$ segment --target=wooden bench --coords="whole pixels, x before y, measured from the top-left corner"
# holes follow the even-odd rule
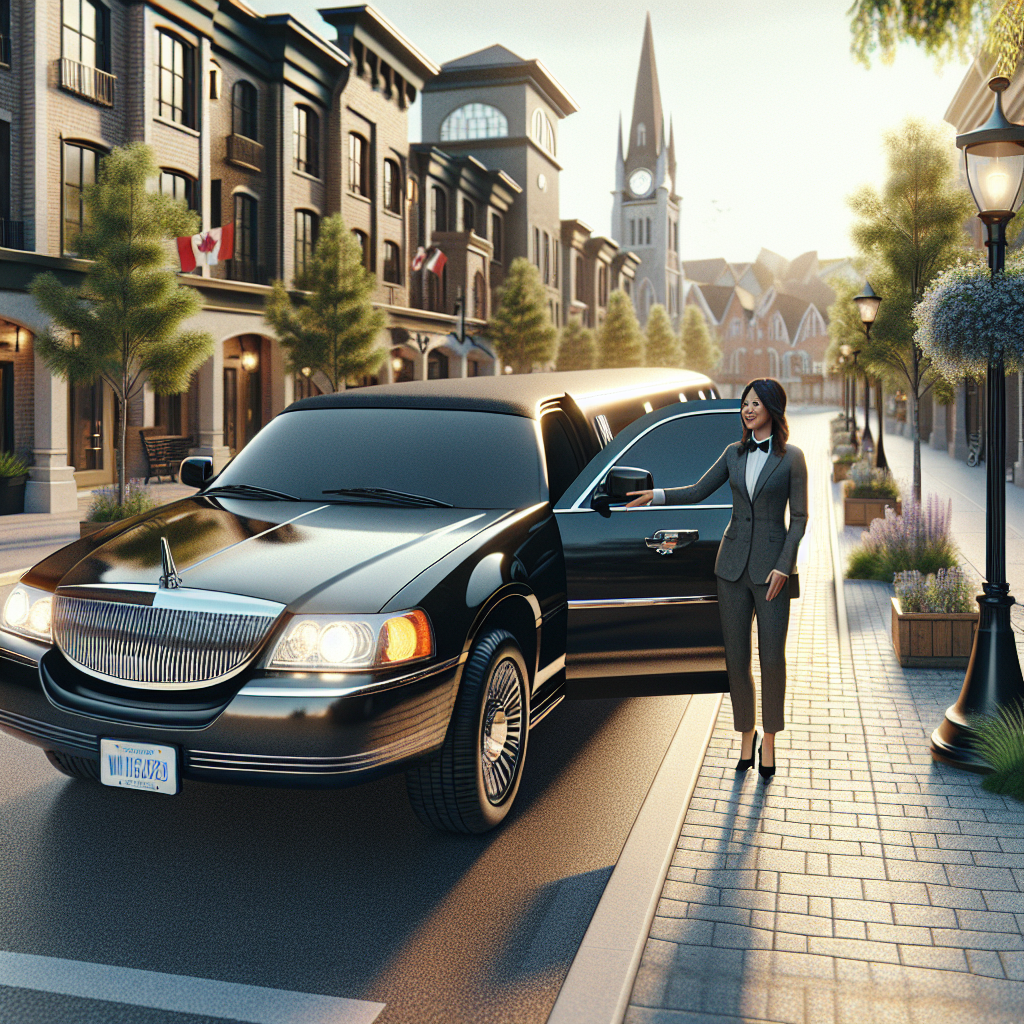
[[[140,434],[148,465],[145,483],[148,484],[150,477],[156,477],[158,481],[162,475],[168,475],[172,481],[176,480],[181,461],[188,456],[190,449],[195,445],[191,436],[169,435],[154,432],[162,428],[140,428]]]

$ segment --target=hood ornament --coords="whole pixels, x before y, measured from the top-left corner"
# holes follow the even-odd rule
[[[163,573],[159,579],[160,588],[171,589],[181,588],[183,582],[175,567],[169,544],[166,537],[161,537],[160,542]]]

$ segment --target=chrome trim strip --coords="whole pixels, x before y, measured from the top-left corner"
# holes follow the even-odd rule
[[[662,606],[718,603],[717,595],[696,595],[691,596],[656,597],[652,598],[631,598],[584,600],[571,600],[567,603],[571,609],[616,608],[629,607]]]
[[[541,709],[535,717],[531,716],[529,727],[531,729],[544,719],[547,715],[565,699],[565,695],[563,691],[557,698]]]
[[[534,692],[542,685],[558,672],[564,668],[566,659],[565,654],[562,654],[547,665],[543,669],[539,669],[536,674],[533,687]]]
[[[94,753],[99,752],[99,738],[95,735],[54,725],[10,712],[0,710],[0,724],[54,743]]]
[[[634,445],[649,432],[665,423],[671,422],[677,419],[700,415],[719,415],[723,414],[723,409],[708,409],[702,410],[694,407],[676,415],[664,418],[651,425],[633,439],[626,448],[621,451],[612,461],[606,464],[588,486],[584,490],[582,495],[571,508],[572,512],[580,509],[581,504],[599,481],[615,463],[618,459],[623,458]],[[662,508],[666,506],[658,506]]]
[[[687,509],[691,510],[698,509],[719,510],[723,509],[732,510],[733,504],[701,504],[673,505],[650,505],[638,506],[628,509],[624,506],[610,506],[609,511],[614,514],[627,512],[632,513],[655,511]],[[560,515],[576,513],[592,513],[596,511],[588,506],[574,507],[566,509],[557,509],[556,512]]]
[[[261,683],[249,683],[242,687],[236,696],[280,697],[336,697],[353,696],[370,692],[381,692],[418,681],[431,675],[443,673],[464,663],[468,656],[468,652],[438,664],[403,676],[392,678],[382,682],[344,687],[289,687],[268,685]]]

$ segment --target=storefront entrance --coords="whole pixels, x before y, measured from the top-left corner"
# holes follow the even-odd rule
[[[232,456],[253,438],[263,424],[263,350],[262,338],[257,335],[243,335],[224,341],[223,382],[223,442],[230,450]]]
[[[117,446],[115,408],[116,401],[108,385],[101,381],[91,385],[69,386],[68,439],[68,455],[70,464],[74,467],[77,487],[91,487],[110,483],[115,479]]]

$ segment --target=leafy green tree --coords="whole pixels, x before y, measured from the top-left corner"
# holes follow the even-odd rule
[[[646,326],[645,365],[653,367],[679,367],[681,359],[680,342],[674,332],[666,309],[661,303],[651,307]]]
[[[579,317],[571,317],[561,330],[556,366],[556,370],[569,370],[590,369],[594,367],[596,359],[596,348],[593,332],[582,325]]]
[[[913,469],[913,499],[918,502],[921,496],[920,431],[920,399],[944,379],[914,341],[913,307],[922,299],[925,288],[939,273],[957,261],[977,259],[977,254],[966,246],[962,225],[975,209],[968,192],[957,183],[952,141],[947,130],[913,118],[884,136],[888,170],[881,192],[865,185],[848,200],[858,219],[851,232],[854,244],[870,269],[869,276],[875,292],[883,298],[869,341],[861,347],[860,363],[872,376],[879,376],[907,393],[914,450]]]
[[[275,281],[263,316],[273,327],[286,354],[288,367],[293,372],[307,367],[324,374],[335,392],[340,390],[351,377],[375,371],[387,356],[387,350],[376,343],[387,322],[385,314],[373,306],[371,299],[376,279],[364,266],[361,247],[355,236],[347,230],[340,215],[334,214],[322,221],[316,244],[306,269],[295,277],[296,288],[309,294],[294,300],[281,280]]]
[[[1024,0],[855,0],[849,12],[853,37],[851,49],[856,59],[869,67],[872,54],[877,50],[885,64],[893,62],[899,44],[905,42],[917,44],[938,61],[967,57],[980,49],[994,64],[994,74],[1012,75],[1024,54]]]
[[[36,338],[36,350],[53,375],[77,385],[106,381],[118,400],[116,427],[120,441],[117,453],[118,505],[125,505],[126,417],[129,403],[140,393],[146,380],[158,395],[185,392],[196,369],[214,353],[214,339],[205,331],[181,329],[183,324],[201,310],[201,299],[196,289],[178,284],[168,242],[175,237],[194,234],[199,228],[198,218],[180,201],[150,189],[148,184],[159,172],[149,147],[137,143],[113,150],[101,163],[97,182],[84,189],[85,225],[71,244],[80,257],[91,261],[80,287],[65,286],[50,272],[39,274],[32,282],[31,293],[54,325]]]
[[[558,333],[550,319],[545,291],[537,268],[524,257],[513,260],[499,294],[499,302],[488,325],[488,334],[502,362],[513,367],[515,373],[529,373],[535,365],[549,363],[553,356]]]
[[[630,298],[621,290],[615,290],[609,296],[605,319],[597,333],[598,365],[603,368],[621,368],[644,365],[644,338]]]
[[[687,305],[684,310],[681,337],[682,361],[684,369],[706,374],[712,374],[721,361],[721,349],[712,335],[702,311],[695,305]]]

